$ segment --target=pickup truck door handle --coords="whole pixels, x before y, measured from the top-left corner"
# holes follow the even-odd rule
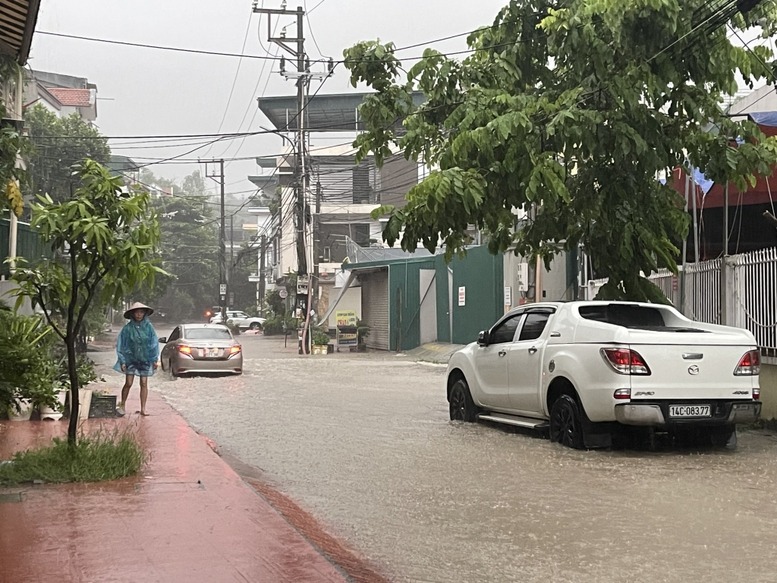
[[[532,347],[528,349],[529,354],[535,354],[537,352],[537,348],[536,347]]]
[[[500,357],[504,357],[507,353],[508,352],[504,349],[501,349],[498,353],[498,354]]]

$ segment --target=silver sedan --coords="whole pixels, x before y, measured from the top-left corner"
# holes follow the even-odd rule
[[[189,373],[219,373],[242,374],[243,364],[243,356],[242,347],[225,325],[196,323],[179,325],[171,333],[169,337],[160,337],[159,342],[164,344],[160,356],[162,369],[169,372],[173,377]]]

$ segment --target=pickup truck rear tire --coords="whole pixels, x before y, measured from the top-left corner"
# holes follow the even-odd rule
[[[260,328],[262,326],[257,322],[253,322],[249,325],[249,329],[252,330],[256,330]]]
[[[732,446],[736,444],[735,437],[735,425],[725,425],[721,426],[717,426],[709,428],[709,436],[710,444],[714,447],[724,447],[734,438]]]
[[[477,412],[477,408],[472,399],[470,391],[466,380],[462,379],[457,379],[451,388],[449,400],[449,411],[450,419],[459,421],[472,422],[476,421]]]
[[[551,408],[550,417],[550,440],[575,449],[584,449],[584,437],[582,421],[582,417],[580,413],[580,408],[576,400],[568,394],[561,394],[554,402]]]

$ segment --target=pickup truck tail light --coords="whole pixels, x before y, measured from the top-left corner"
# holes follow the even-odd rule
[[[734,375],[739,376],[752,376],[760,374],[760,352],[757,350],[750,350],[743,355],[734,371]]]
[[[754,388],[753,391],[753,399],[756,400],[760,400],[760,388]]]
[[[605,361],[614,370],[620,374],[629,375],[650,375],[651,371],[641,355],[637,352],[633,350],[625,348],[602,348],[601,353]]]

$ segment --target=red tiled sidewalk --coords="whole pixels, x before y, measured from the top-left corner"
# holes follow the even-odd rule
[[[174,410],[154,390],[149,392],[148,408],[152,416],[128,415],[121,419],[92,419],[84,422],[84,431],[132,429],[151,456],[140,476],[112,482],[84,484],[26,486],[0,490],[0,582],[82,582],[312,582],[347,581],[346,575],[330,563],[261,496],[244,482]],[[67,421],[0,422],[0,459],[9,459],[12,452],[49,443],[52,437],[66,437]],[[127,411],[138,410],[137,391],[132,392]]]

